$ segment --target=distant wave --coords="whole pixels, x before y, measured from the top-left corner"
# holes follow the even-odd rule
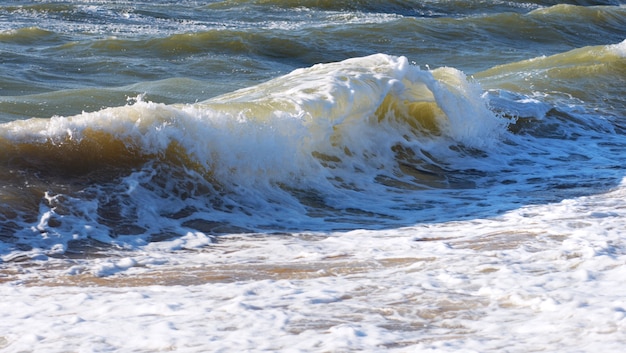
[[[51,42],[59,40],[60,36],[52,31],[46,30],[34,26],[30,27],[26,27],[14,30],[0,31],[0,43],[5,42],[25,45],[30,44],[46,42]]]
[[[490,12],[497,13],[517,8],[523,11],[541,8],[547,4],[556,4],[561,2],[555,2],[535,0],[521,1],[503,1],[475,2],[459,0],[449,1],[434,1],[400,0],[389,1],[363,0],[356,1],[342,0],[337,1],[327,0],[307,0],[303,1],[293,0],[225,0],[206,5],[211,8],[220,9],[238,6],[274,6],[284,8],[304,8],[331,11],[356,11],[399,14],[407,16],[422,16],[429,17],[463,15]],[[567,1],[568,5],[585,6],[620,5],[619,0],[592,1],[582,0]]]
[[[621,98],[623,90],[626,85],[626,41],[617,44],[585,47],[550,56],[544,56],[497,66],[473,75],[485,88],[500,88],[528,95],[540,95],[546,99],[549,92],[553,105],[560,100],[570,101],[574,99],[585,102],[588,106],[597,108],[600,113],[604,110],[605,105],[611,107],[612,115],[616,113],[622,115],[615,118],[621,118],[626,112],[626,105]]]

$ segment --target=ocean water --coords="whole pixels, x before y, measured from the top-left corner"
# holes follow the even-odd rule
[[[381,351],[410,352],[618,352],[626,345],[626,8],[624,1],[292,1],[288,0],[164,1],[0,1],[0,351],[92,352],[234,352],[251,351],[320,352]]]

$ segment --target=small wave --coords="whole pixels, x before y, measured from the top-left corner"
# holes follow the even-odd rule
[[[39,28],[40,27],[26,27],[24,28],[16,29],[4,31],[0,31],[0,43],[7,43],[20,44],[24,45],[37,43],[50,42],[59,40],[60,36],[54,32]]]
[[[609,75],[620,72],[615,70],[620,68],[624,57],[623,53],[626,41],[619,44],[600,46],[595,46],[585,47],[550,56],[543,56],[517,62],[497,66],[474,75],[475,78],[482,80],[490,78],[514,75],[524,72],[531,74],[538,71],[554,70],[554,73],[561,77],[567,78],[570,75],[576,76],[576,72],[580,72],[580,75],[588,75],[592,73],[584,69],[587,67],[595,67],[594,73]]]
[[[303,1],[287,0],[255,0],[251,1],[245,0],[226,0],[213,3],[207,6],[211,8],[227,8],[236,6],[240,6],[245,3],[253,5],[273,6],[283,8],[302,8],[317,9],[329,11],[365,11],[387,13],[407,13],[414,12],[416,8],[420,6],[419,2],[402,0],[386,2],[372,1],[350,1],[342,0],[338,1],[324,0],[307,0]]]
[[[151,55],[166,58],[185,56],[204,53],[221,54],[255,54],[269,57],[296,58],[307,54],[312,50],[295,38],[279,37],[271,31],[264,31],[260,29],[253,32],[244,30],[216,29],[202,32],[178,34],[146,40],[131,39],[111,37],[81,44],[79,50],[90,51],[96,50],[106,55],[117,55],[116,53],[141,56]]]
[[[512,9],[521,11],[539,6],[530,2],[488,2],[448,1],[442,2],[407,0],[399,0],[382,2],[373,0],[353,1],[343,0],[339,1],[325,0],[308,0],[304,1],[286,0],[227,0],[213,3],[207,6],[216,9],[221,9],[244,5],[261,6],[274,6],[278,8],[299,9],[299,8],[339,12],[362,12],[392,14],[404,16],[426,17],[461,16],[474,13],[499,12]]]
[[[626,82],[626,64],[623,54],[624,42],[612,45],[594,46],[585,47],[550,56],[543,56],[494,67],[473,76],[486,88],[497,89],[504,89],[530,96],[535,95],[542,95],[544,101],[550,101],[554,104],[570,104],[575,100],[585,103],[587,108],[603,110],[603,106],[611,106],[612,115],[626,113],[626,106],[620,101],[621,93]]]
[[[501,12],[467,18],[463,20],[472,23],[477,27],[470,30],[487,30],[490,36],[496,35],[508,41],[514,41],[524,40],[530,43],[548,43],[569,44],[575,47],[592,40],[601,43],[612,38],[622,40],[626,8],[611,6],[593,6],[589,7],[583,6],[561,4],[545,8],[543,7],[525,13],[511,12]]]
[[[593,26],[596,31],[599,28],[605,28],[607,32],[622,33],[625,24],[624,19],[626,15],[626,8],[613,6],[585,6],[565,4],[559,4],[550,7],[537,9],[530,12],[527,16],[543,23],[550,24],[566,33],[567,26],[581,24],[584,26]]]
[[[5,11],[11,13],[20,13],[24,12],[49,14],[52,13],[65,13],[70,12],[74,10],[74,6],[69,4],[57,3],[41,3],[39,4],[34,4],[17,6],[15,5],[4,6],[0,6],[0,10]]]
[[[562,16],[585,17],[593,18],[594,16],[599,21],[607,19],[603,16],[611,9],[614,10],[613,6],[620,5],[620,1],[572,1],[567,3],[560,3],[539,8],[530,12],[530,16]],[[608,8],[607,6],[612,6]]]

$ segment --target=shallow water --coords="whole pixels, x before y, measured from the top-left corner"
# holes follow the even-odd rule
[[[621,1],[393,1],[275,1],[146,2],[90,1],[0,3],[0,290],[6,299],[0,305],[0,347],[6,350],[87,351],[365,351],[616,351],[624,342],[626,304],[620,295],[626,264],[624,240],[624,200],[626,48],[626,7]]]

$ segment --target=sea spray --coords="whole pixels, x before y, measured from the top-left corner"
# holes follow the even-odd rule
[[[17,233],[24,239],[42,234],[47,240],[40,245],[48,249],[57,238],[67,248],[67,242],[89,239],[122,247],[140,245],[152,240],[201,231],[211,235],[225,230],[282,229],[320,223],[358,224],[369,223],[371,217],[390,220],[397,201],[386,196],[389,190],[445,189],[463,187],[446,170],[463,170],[472,157],[460,151],[466,148],[486,148],[498,141],[508,122],[490,111],[480,89],[456,69],[442,68],[430,71],[409,64],[406,58],[380,54],[301,69],[270,81],[194,104],[167,105],[145,101],[139,96],[127,105],[74,116],[23,120],[4,124],[0,137],[4,147],[0,156],[9,168],[28,170],[30,174],[14,177],[13,187],[18,189],[23,182],[37,185],[38,191],[47,195],[38,210],[30,210],[37,224]],[[375,207],[366,206],[374,199],[380,200]],[[453,161],[466,160],[460,166]]]

